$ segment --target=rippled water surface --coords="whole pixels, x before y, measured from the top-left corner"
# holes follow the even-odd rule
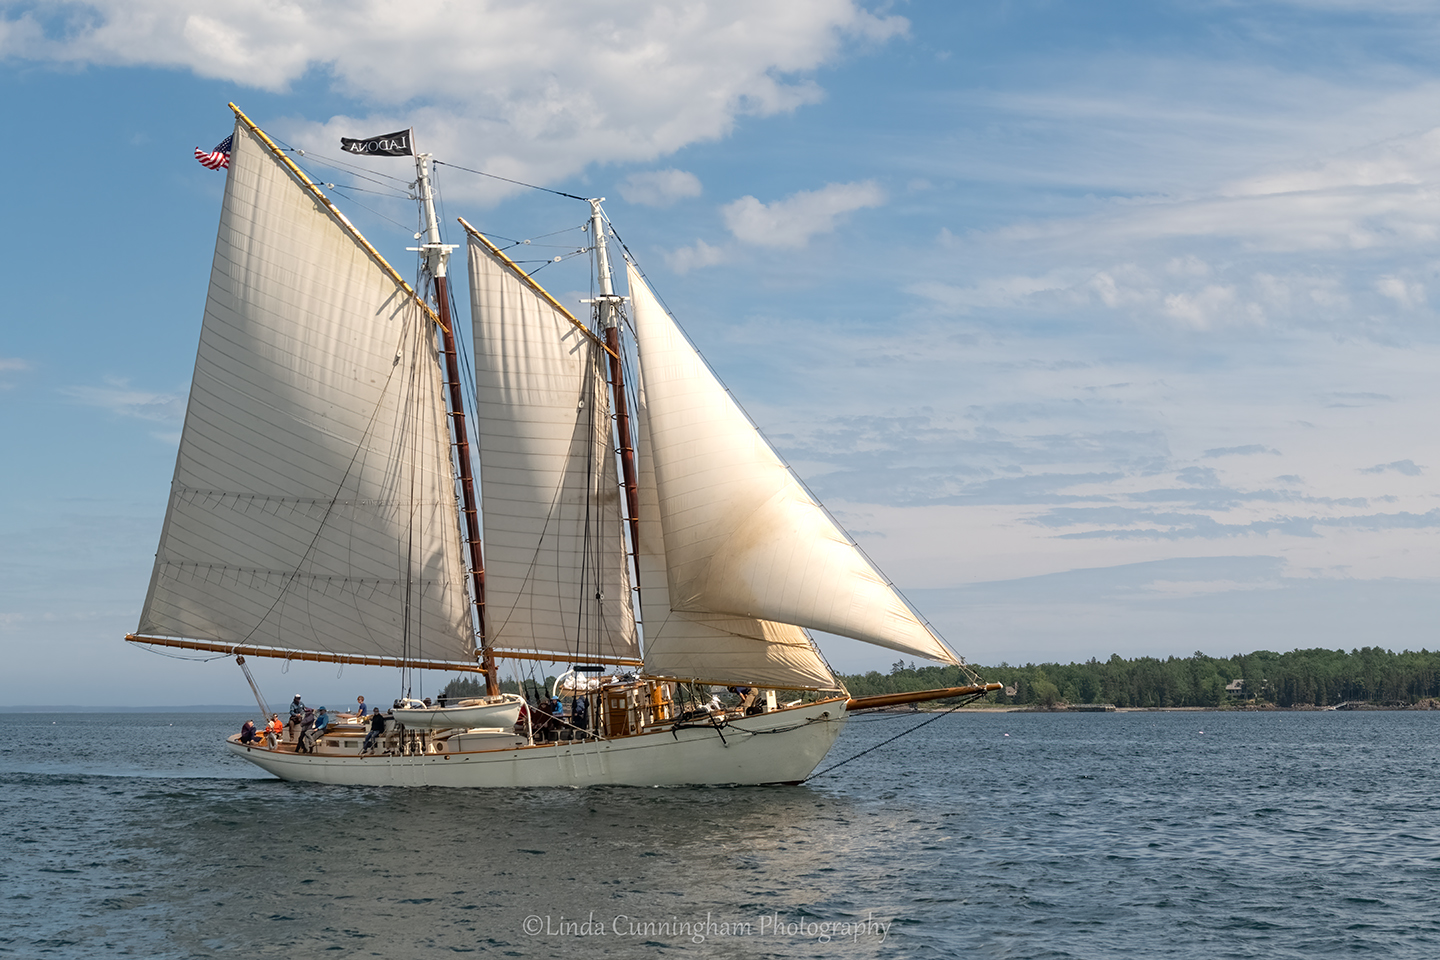
[[[1329,713],[1286,714],[967,714],[947,716],[804,787],[471,791],[317,786],[276,782],[220,749],[243,716],[0,714],[0,955],[24,957],[374,956],[761,957],[1196,957],[1440,957],[1440,717],[1428,713]],[[905,716],[853,719],[828,760],[840,761],[917,722]]]

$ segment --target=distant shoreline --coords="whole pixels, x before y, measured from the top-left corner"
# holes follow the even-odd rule
[[[1272,704],[1243,706],[1193,707],[1118,707],[1108,704],[1078,704],[1073,706],[1041,707],[1006,704],[984,704],[968,705],[955,712],[964,713],[1092,714],[1099,713],[1234,713],[1239,714],[1262,713],[1329,712],[1411,712],[1440,711],[1440,699],[1426,699],[1413,704],[1394,704],[1367,702],[1349,702],[1330,706],[1298,705],[1290,707],[1280,707]],[[863,712],[870,713],[931,713],[948,711],[955,708],[939,705],[928,705],[910,709],[903,707],[882,708]]]
[[[1352,701],[1334,705],[1320,706],[1309,704],[1280,707],[1272,704],[1256,705],[1238,705],[1211,707],[1118,707],[1107,705],[1080,705],[1052,709],[1044,708],[1021,708],[1010,712],[1072,712],[1076,713],[1089,712],[1141,713],[1152,712],[1262,713],[1283,712],[1326,712],[1431,711],[1440,710],[1440,700],[1428,699],[1411,704],[1399,703],[1381,703],[1365,701]],[[1098,706],[1105,706],[1107,709],[1094,709]]]

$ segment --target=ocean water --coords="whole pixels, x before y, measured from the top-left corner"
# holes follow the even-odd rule
[[[350,788],[282,783],[223,753],[217,741],[240,727],[242,715],[0,715],[0,956],[33,957],[551,957],[737,957],[1272,958],[1440,956],[1440,714],[1274,713],[952,714],[801,787],[475,791]],[[826,763],[852,756],[917,722],[904,715],[853,719]]]

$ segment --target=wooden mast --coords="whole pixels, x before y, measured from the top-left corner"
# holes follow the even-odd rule
[[[426,235],[425,244],[419,249],[425,256],[425,267],[433,279],[449,393],[449,406],[460,479],[466,536],[469,549],[474,602],[476,610],[487,695],[496,696],[500,691],[495,669],[495,658],[486,633],[483,550],[479,530],[478,511],[461,387],[457,348],[450,311],[447,272],[448,257],[454,246],[441,243],[428,174],[429,154],[416,154],[418,192],[425,218]]]
[[[605,198],[591,199],[591,238],[596,257],[596,271],[600,287],[600,296],[595,300],[609,358],[610,380],[614,397],[614,406],[632,549],[638,574],[639,541],[638,536],[638,485],[634,451],[623,372],[619,334],[619,304],[624,300],[614,293],[601,204]]]

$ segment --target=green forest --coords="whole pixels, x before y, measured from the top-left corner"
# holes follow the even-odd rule
[[[1125,659],[1115,654],[1105,661],[986,666],[970,665],[984,681],[1004,683],[1006,690],[989,693],[984,701],[994,704],[1049,707],[1071,704],[1111,704],[1117,707],[1214,707],[1271,704],[1278,707],[1322,707],[1354,702],[1400,706],[1440,697],[1440,651],[1394,652],[1375,646],[1349,651],[1314,648],[1280,653],[1264,651],[1217,658],[1198,652],[1188,657]],[[886,675],[877,671],[841,676],[852,697],[969,685],[970,680],[956,667],[918,666],[900,661]],[[483,696],[483,681],[471,677],[453,679],[441,692],[448,697]],[[554,679],[527,684],[526,695],[537,700]],[[522,692],[513,680],[501,684],[505,692]]]
[[[1068,704],[1112,704],[1118,707],[1213,707],[1265,703],[1279,707],[1330,706],[1351,702],[1405,705],[1440,696],[1440,652],[1393,652],[1375,646],[1348,651],[1317,648],[1278,653],[1269,651],[1215,658],[1199,651],[1188,657],[1125,659],[1115,654],[1105,661],[987,666],[970,665],[985,681],[1005,683],[1006,690],[987,695],[990,703],[1041,706]],[[897,661],[887,675],[876,671],[842,677],[853,696],[966,685],[969,681],[957,667],[921,667]]]

